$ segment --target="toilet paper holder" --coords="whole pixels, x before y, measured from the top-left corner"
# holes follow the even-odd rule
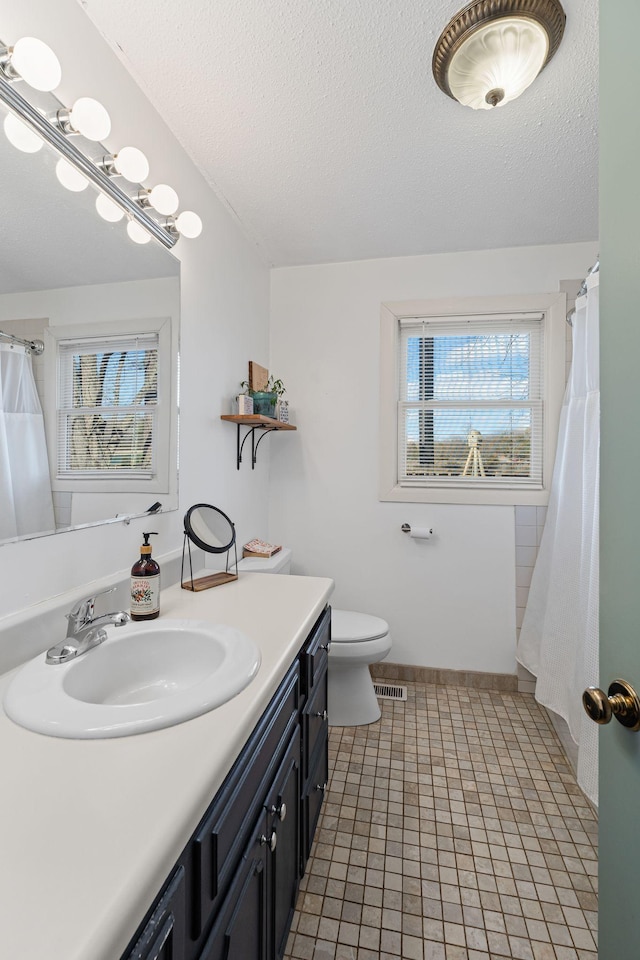
[[[411,525],[408,523],[403,523],[400,528],[403,533],[411,534]],[[433,534],[433,528],[429,528],[429,534]]]

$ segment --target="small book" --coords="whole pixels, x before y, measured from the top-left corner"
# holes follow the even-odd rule
[[[276,545],[257,539],[253,539],[243,546],[243,557],[255,557],[268,558],[274,555],[282,549],[281,545]]]

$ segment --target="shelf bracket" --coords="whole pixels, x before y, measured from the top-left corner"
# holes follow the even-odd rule
[[[266,433],[281,431],[294,431],[298,428],[295,425],[262,415],[244,415],[233,414],[229,415],[221,415],[221,420],[236,423],[236,464],[239,471],[246,443],[250,435],[251,441],[252,470],[255,468],[258,446]],[[240,427],[244,427],[246,432],[242,434]],[[256,439],[256,431],[261,433]]]
[[[239,470],[242,462],[242,457],[244,446],[248,438],[251,437],[252,470],[254,469],[257,461],[257,450],[260,443],[266,434],[275,431],[276,427],[256,425],[249,427],[241,441],[241,424],[237,423],[237,470]],[[262,434],[256,441],[255,434],[256,430],[262,431]]]
[[[275,428],[273,427],[266,427],[262,428],[263,432],[256,442],[254,447],[253,437],[256,427],[252,431],[252,469],[254,469],[256,461],[257,455],[257,450],[260,443],[269,432],[274,432]]]

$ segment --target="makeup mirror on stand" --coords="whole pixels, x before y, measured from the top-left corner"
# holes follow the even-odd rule
[[[230,518],[218,508],[208,504],[200,503],[189,508],[184,518],[184,536],[182,557],[181,580],[181,588],[197,592],[239,579],[237,573],[229,573],[229,556],[231,548],[234,547],[235,561],[233,569],[237,570],[238,561],[235,528]],[[191,543],[208,553],[217,554],[226,554],[225,571],[209,574],[194,580],[191,553]],[[185,555],[188,550],[189,576],[185,581],[184,573]]]

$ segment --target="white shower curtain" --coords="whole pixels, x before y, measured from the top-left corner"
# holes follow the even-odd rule
[[[597,802],[598,726],[588,719],[581,704],[581,694],[587,686],[598,685],[599,483],[599,274],[594,274],[587,279],[587,294],[577,299],[573,328],[573,355],[571,371],[561,415],[556,458],[546,522],[534,571],[518,646],[518,660],[537,677],[535,699],[566,720],[572,737],[578,746],[577,781],[593,803]]]
[[[30,355],[24,347],[0,343],[0,540],[56,530],[55,525],[43,417],[33,375]]]

